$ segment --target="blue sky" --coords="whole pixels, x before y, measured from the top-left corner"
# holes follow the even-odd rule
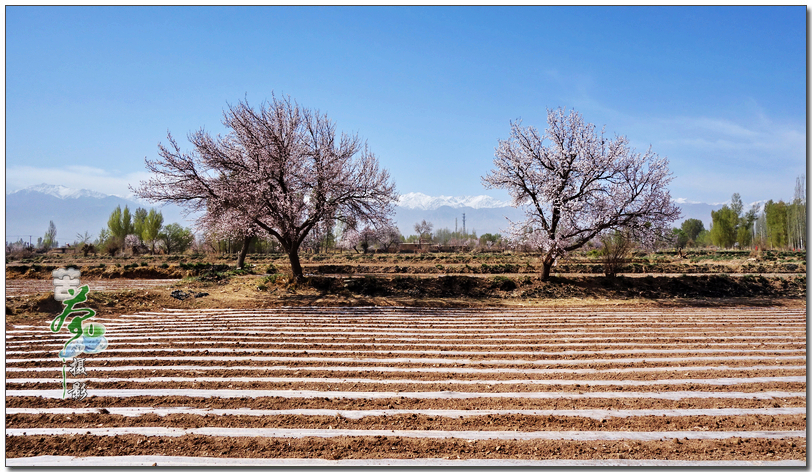
[[[547,108],[573,108],[608,133],[626,135],[639,151],[652,150],[670,159],[672,198],[709,203],[723,202],[739,191],[744,201],[791,199],[795,178],[806,170],[806,7],[285,7],[6,7],[6,190],[10,191],[45,182],[127,196],[127,186],[147,177],[143,157],[157,158],[157,145],[170,131],[187,151],[186,134],[202,127],[214,133],[226,132],[220,123],[223,108],[244,98],[256,105],[274,94],[290,96],[304,106],[326,112],[341,131],[359,134],[390,172],[400,193],[421,192],[430,195],[487,195],[508,200],[506,191],[485,191],[479,179],[490,170],[497,140],[507,138],[511,119],[545,129]]]

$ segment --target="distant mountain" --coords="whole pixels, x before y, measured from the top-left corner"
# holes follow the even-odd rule
[[[75,242],[77,233],[89,232],[95,240],[101,228],[106,228],[110,213],[118,206],[128,206],[133,213],[137,207],[154,208],[163,213],[165,224],[176,223],[189,227],[193,227],[193,220],[187,220],[182,214],[181,208],[174,205],[156,206],[84,189],[78,190],[56,185],[41,184],[6,194],[6,241],[30,240],[34,242],[47,231],[49,221],[53,220],[57,229],[57,239],[60,245]],[[523,219],[523,210],[511,207],[508,202],[500,201],[486,195],[457,197],[443,196],[434,197],[419,193],[408,193],[401,196],[394,218],[402,234],[407,236],[414,233],[414,224],[424,220],[434,223],[434,230],[444,228],[462,230],[464,213],[466,230],[481,235],[487,233],[504,233],[509,224],[508,219],[519,222]],[[722,205],[691,202],[676,202],[682,211],[681,219],[673,224],[678,227],[684,219],[693,218],[701,219],[706,229],[710,228],[711,210],[718,210]]]
[[[165,224],[177,223],[190,228],[193,223],[185,219],[180,208],[174,205],[160,206],[152,205],[84,189],[73,189],[56,185],[41,184],[6,194],[6,241],[11,242],[20,240],[36,242],[38,237],[42,237],[48,228],[49,221],[54,221],[57,231],[57,240],[60,246],[75,241],[78,233],[84,234],[86,231],[95,239],[102,228],[106,228],[110,214],[118,206],[128,206],[133,215],[136,208],[154,208],[162,213]]]
[[[10,192],[9,195],[20,194],[26,195],[31,194],[40,193],[62,199],[76,199],[86,197],[102,199],[111,196],[98,192],[85,189],[78,190],[59,185],[40,184],[22,189],[14,192]]]
[[[421,193],[414,192],[401,195],[398,206],[409,209],[432,210],[438,209],[443,206],[447,206],[453,208],[464,208],[464,207],[476,209],[510,207],[511,203],[499,201],[489,196],[482,195],[478,196],[465,196],[461,197],[441,196],[433,197]]]
[[[463,215],[465,215],[465,229],[470,233],[475,231],[478,236],[487,233],[503,233],[509,224],[507,217],[517,220],[522,218],[522,211],[511,207],[509,202],[500,201],[486,195],[457,197],[449,196],[431,196],[420,193],[414,192],[402,195],[395,209],[396,214],[394,218],[401,233],[407,236],[415,233],[414,224],[425,220],[432,223],[434,229],[463,230]]]
[[[466,206],[453,207],[446,205],[431,209],[410,208],[401,206],[395,207],[396,213],[394,218],[401,233],[406,236],[415,234],[414,225],[424,219],[432,223],[435,230],[445,228],[455,231],[455,227],[461,232],[463,228],[463,213],[465,216],[465,228],[467,232],[476,231],[477,237],[487,233],[503,233],[509,224],[507,217],[517,222],[523,218],[523,211],[509,206],[493,208],[477,208]]]
[[[466,215],[466,227],[468,231],[476,230],[477,235],[488,233],[503,233],[509,224],[508,218],[513,221],[521,221],[524,217],[523,211],[513,207],[507,202],[499,201],[488,196],[462,197],[430,196],[420,193],[407,193],[402,196],[396,210],[395,220],[402,234],[407,236],[415,233],[414,224],[424,220],[433,223],[434,229],[447,228],[454,231],[456,221],[457,228],[462,231],[462,214]],[[720,209],[723,204],[709,204],[696,202],[676,201],[677,206],[681,209],[681,218],[671,225],[678,228],[685,219],[693,218],[701,220],[707,230],[711,226],[711,211]]]

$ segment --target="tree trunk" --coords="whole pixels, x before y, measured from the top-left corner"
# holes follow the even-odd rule
[[[551,269],[555,261],[555,260],[551,255],[547,255],[544,259],[542,264],[542,268],[541,281],[547,281],[550,275]]]
[[[250,243],[253,239],[253,236],[245,236],[242,247],[238,257],[237,268],[239,269],[243,269],[244,265],[245,258],[247,254],[249,247]]]
[[[304,279],[303,272],[298,254],[298,250],[290,250],[288,253],[292,272],[294,277],[295,281],[301,281]]]

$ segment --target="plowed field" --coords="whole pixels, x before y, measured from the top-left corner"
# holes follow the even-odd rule
[[[86,282],[92,292],[130,289],[167,288],[182,279],[94,279]],[[14,297],[39,293],[45,293],[52,292],[54,288],[53,280],[29,279],[6,280],[6,297]]]
[[[806,314],[802,309],[683,309],[653,310],[435,309],[386,307],[302,308],[167,310],[94,317],[107,327],[108,349],[85,357],[86,376],[67,374],[69,389],[76,380],[87,385],[87,399],[63,398],[62,365],[56,354],[70,335],[51,333],[46,325],[16,325],[6,333],[6,465],[709,465],[806,465]]]

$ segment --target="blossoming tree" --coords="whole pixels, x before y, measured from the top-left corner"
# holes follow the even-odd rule
[[[357,254],[359,251],[357,249],[361,239],[361,235],[359,231],[352,227],[348,227],[343,230],[340,239],[337,244],[337,247],[343,250],[354,250]]]
[[[215,214],[208,212],[198,219],[197,224],[198,228],[207,234],[219,239],[235,239],[241,242],[241,248],[238,255],[237,264],[237,269],[243,269],[245,260],[251,241],[268,235],[251,220],[242,216],[240,213],[232,209],[224,212],[218,212]]]
[[[146,160],[146,166],[153,176],[133,190],[138,196],[154,202],[171,202],[184,206],[189,212],[206,211],[212,220],[238,220],[243,226],[249,222],[277,239],[289,258],[294,277],[301,280],[303,273],[298,254],[300,247],[310,231],[320,222],[327,219],[378,222],[389,221],[398,195],[387,171],[380,168],[376,157],[358,137],[344,134],[337,136],[333,122],[318,112],[303,108],[289,99],[273,99],[254,110],[245,101],[225,109],[222,122],[230,131],[224,136],[212,136],[202,129],[188,135],[194,151],[182,152],[172,136],[168,136],[169,146],[159,145],[160,160]]]
[[[522,127],[520,122],[512,122],[510,139],[500,140],[495,152],[494,167],[483,179],[484,187],[507,189],[511,194],[513,206],[524,206],[526,219],[517,223],[511,222],[508,232],[514,242],[534,246],[543,252],[541,280],[547,280],[552,267],[559,258],[578,248],[605,231],[627,229],[642,237],[662,234],[679,216],[679,210],[672,202],[666,185],[672,180],[667,161],[650,150],[642,154],[630,148],[626,136],[617,136],[611,140],[606,138],[603,131],[597,133],[594,125],[584,123],[582,116],[573,110],[568,114],[561,108],[548,111],[548,128],[542,135],[533,127]]]
[[[396,225],[392,224],[388,225],[382,225],[376,229],[376,234],[375,238],[383,251],[386,252],[391,248],[397,248],[401,242],[401,234]]]

